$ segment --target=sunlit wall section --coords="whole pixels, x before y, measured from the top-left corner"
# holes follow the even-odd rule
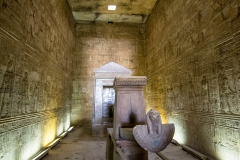
[[[35,1],[18,1],[0,0],[0,160],[27,160],[40,150],[48,145],[58,136],[69,128],[70,124],[71,101],[72,83],[72,64],[74,45],[74,22],[67,0]]]
[[[145,96],[146,106],[147,107],[146,110],[147,112],[152,109],[158,110],[159,114],[160,113],[162,120],[163,123],[166,123],[167,121],[167,111],[164,104],[165,103],[164,99],[165,97],[163,90],[164,81],[163,83],[163,77],[157,75],[153,75],[153,77],[152,78],[148,77],[148,79]]]
[[[154,108],[160,112],[165,122],[174,123],[176,130],[174,137],[179,143],[185,144],[215,159],[223,160],[227,159],[236,160],[240,158],[240,124],[240,100],[239,102],[240,90],[239,80],[240,66],[239,60],[240,58],[240,23],[239,10],[240,4],[238,0],[224,1],[208,1],[198,0],[194,1],[178,0],[162,0],[157,2],[146,23],[146,37],[145,41],[146,67],[146,74],[148,79],[147,90],[147,109]]]

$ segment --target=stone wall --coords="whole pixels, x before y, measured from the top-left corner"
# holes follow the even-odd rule
[[[83,23],[77,24],[76,29],[76,50],[74,56],[73,67],[74,69],[73,74],[73,93],[72,110],[71,121],[73,125],[91,127],[92,124],[94,101],[93,97],[94,93],[94,70],[110,62],[114,62],[127,68],[132,71],[132,75],[145,75],[144,68],[145,68],[144,53],[144,25],[135,24],[113,23],[102,23]]]
[[[33,0],[0,0],[0,160],[24,160],[28,159],[41,149],[47,145],[70,126],[70,121],[72,82],[72,64],[74,41],[74,21],[66,0],[43,0],[39,1]]]
[[[235,160],[239,159],[240,155],[240,124],[239,120],[240,116],[240,42],[240,4],[238,0],[198,0],[194,1],[186,0],[159,0],[155,6],[146,24],[146,72],[148,80],[147,88],[148,104],[148,109],[153,108],[157,109],[162,113],[164,122],[171,122],[175,123],[176,130],[174,138],[179,142],[185,144],[210,156],[215,159],[224,160],[228,159]]]

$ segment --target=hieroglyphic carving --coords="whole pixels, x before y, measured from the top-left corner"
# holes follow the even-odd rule
[[[193,3],[188,1],[177,1],[161,2],[156,5],[152,12],[147,23],[146,36],[146,56],[148,71],[146,73],[149,81],[154,83],[154,77],[158,76],[163,78],[161,90],[157,93],[152,89],[149,82],[147,86],[148,90],[148,99],[150,100],[155,94],[160,94],[163,90],[163,95],[164,106],[158,109],[160,106],[154,106],[155,109],[162,110],[166,113],[168,122],[174,122],[176,126],[176,139],[185,143],[196,149],[209,155],[214,159],[239,159],[240,153],[239,143],[234,140],[239,138],[239,117],[240,113],[239,88],[240,71],[239,50],[239,15],[238,17],[240,3],[236,0],[226,1],[217,1],[217,0],[210,2],[197,0]],[[153,56],[157,59],[166,53],[177,52],[179,45],[181,53],[173,59],[169,56],[167,60],[158,60],[162,65],[158,65],[152,62]],[[176,95],[180,90],[180,98],[176,98],[178,103],[183,103],[183,109],[177,109],[180,107],[175,105]],[[149,101],[146,105],[153,107]],[[183,6],[179,8],[175,6]],[[158,48],[159,52],[154,48]],[[174,7],[174,12],[171,11]],[[170,13],[174,15],[168,15]]]
[[[206,120],[200,120],[201,117],[200,117],[196,119],[195,120],[195,116],[194,118],[194,122],[193,126],[197,126],[193,128],[195,129],[199,129],[199,132],[195,135],[193,136],[195,141],[195,142],[192,147],[194,148],[202,151],[207,149],[208,151],[209,149],[209,153],[213,154],[215,152],[214,149],[214,142],[213,138],[215,135],[215,133],[214,128],[215,130],[214,122],[212,118],[207,118],[206,116]],[[191,133],[194,134],[194,130],[191,130]],[[201,125],[201,127],[198,126]],[[189,123],[191,123],[190,121]],[[203,135],[205,136],[202,136]],[[206,145],[207,144],[209,145]]]
[[[209,110],[209,85],[208,80],[207,80],[205,75],[204,75],[201,82],[202,89],[201,94],[201,100],[202,104],[201,105],[201,109],[197,111],[201,111],[208,112]]]
[[[14,59],[12,56],[8,62],[7,67],[6,65],[6,70],[4,74],[2,83],[0,93],[1,91],[0,112],[0,117],[10,116],[11,115],[12,103],[13,90],[14,78]]]
[[[193,111],[195,111],[198,105],[196,97],[197,97],[197,93],[196,92],[195,87],[192,80],[190,80],[188,86],[188,96],[189,104],[188,108]]]
[[[209,95],[210,101],[209,105],[210,109],[210,112],[215,113],[220,113],[220,108],[219,97],[218,99],[219,95],[218,88],[217,79],[213,79],[209,81]]]
[[[236,95],[236,91],[234,82],[232,74],[226,74],[226,70],[231,72],[232,70],[233,69],[227,70],[229,69],[225,67],[225,69],[220,63],[218,68],[219,70],[218,80],[219,86],[220,105],[221,112],[229,114],[234,113],[235,107],[237,107],[238,109],[237,102],[235,97]],[[229,67],[228,65],[227,67]]]
[[[167,60],[168,58],[168,60],[173,58],[174,57],[175,57],[172,44],[171,41],[167,41],[167,42],[164,46],[164,53]]]
[[[15,110],[16,114],[24,114],[28,113],[27,107],[29,104],[29,90],[28,77],[28,73],[27,71],[23,71],[25,72],[20,74],[24,74],[19,76],[18,77],[19,81],[16,81],[18,86],[18,91],[14,92],[16,93],[15,98],[16,96],[18,97],[14,100],[17,102],[15,102],[17,106],[15,107],[14,107],[16,111]]]
[[[81,118],[77,115],[83,110],[88,110],[89,114],[91,114],[92,105],[93,99],[92,95],[94,90],[92,86],[94,69],[95,69],[111,61],[113,61],[133,71],[134,75],[144,75],[145,65],[145,57],[143,56],[144,48],[144,42],[142,38],[141,40],[142,35],[139,36],[139,30],[145,28],[140,25],[136,24],[137,27],[133,27],[127,24],[125,25],[119,25],[117,24],[113,26],[102,24],[87,24],[83,23],[81,24],[77,24],[76,29],[76,51],[74,55],[76,57],[74,67],[74,78],[76,83],[81,84],[79,91],[74,93],[73,95],[77,99],[81,99],[84,103],[80,103],[72,108],[82,108],[76,115],[76,123]],[[83,82],[84,79],[88,79],[90,81]],[[109,32],[109,30],[113,30],[117,32]],[[131,38],[126,39],[126,35]],[[86,102],[89,106],[85,107]],[[80,92],[81,90],[85,90],[85,92]],[[134,34],[138,32],[138,35]],[[109,37],[115,37],[110,39]]]
[[[237,152],[239,148],[238,149],[238,144],[239,134],[238,130],[237,130],[230,128],[226,128],[222,126],[217,126],[215,129],[216,136],[214,140],[215,140],[216,146],[220,152],[221,151],[223,151],[228,148],[228,149],[231,154],[228,155],[230,159],[237,160]],[[219,152],[218,152],[218,154],[222,154]]]
[[[145,79],[140,76],[139,77],[135,76],[133,77],[126,77],[129,79],[125,80],[127,78],[125,77],[117,77],[115,84],[117,86],[133,85],[134,87],[134,85],[138,86],[140,85],[145,86],[147,82],[147,81],[146,77]]]
[[[64,116],[61,114],[65,112],[61,111],[58,111],[60,112],[51,113],[43,115],[36,115],[36,114],[31,117],[24,119],[24,117],[21,118],[21,120],[17,120],[12,119],[12,121],[5,122],[6,126],[10,126],[4,130],[2,131],[4,132],[0,132],[0,139],[2,150],[4,154],[0,157],[0,159],[9,159],[8,154],[11,154],[12,156],[17,155],[16,150],[20,149],[20,150],[27,146],[25,145],[30,145],[31,143],[36,142],[41,138],[44,136],[48,136],[44,134],[38,134],[42,131],[43,131],[45,125],[45,129],[46,128],[50,127],[51,128],[61,123],[61,118],[59,119],[58,117]],[[49,121],[56,122],[56,124],[54,123],[49,123]],[[0,124],[2,124],[2,121],[0,121]],[[17,125],[12,125],[15,123]],[[2,154],[1,152],[0,155]]]
[[[38,73],[36,72],[33,72],[29,73],[29,82],[30,84],[29,89],[30,103],[29,101],[31,109],[29,110],[32,112],[37,112],[38,110],[37,102],[38,98],[39,90],[39,85],[40,77]]]
[[[164,101],[164,89],[163,82],[163,78],[159,77],[158,76],[157,86],[158,84],[158,89],[157,94],[158,92],[158,97],[159,101],[158,104],[160,108],[165,108]],[[151,94],[151,91],[150,92]]]
[[[172,87],[168,88],[167,87],[166,94],[166,98],[167,96],[166,102],[168,106],[169,109],[172,110],[174,109],[174,95]]]
[[[72,79],[72,69],[71,65],[74,42],[73,27],[74,23],[65,23],[68,22],[74,22],[71,13],[65,2],[57,2],[57,8],[62,10],[54,17],[50,16],[52,12],[48,3],[33,1],[17,1],[0,0],[0,6],[1,10],[0,19],[0,108],[0,160],[17,159],[28,159],[34,154],[40,150],[43,143],[50,143],[50,139],[44,139],[44,137],[51,137],[52,132],[46,131],[48,128],[56,129],[58,135],[62,130],[63,125],[65,131],[70,123],[70,111]],[[52,53],[49,51],[47,46],[51,46],[50,50],[60,53],[57,58],[51,57]],[[57,136],[54,132],[52,138]],[[33,145],[38,147],[28,148]],[[66,67],[65,58],[68,63]]]
[[[183,95],[182,89],[182,85],[178,84],[174,84],[173,87],[174,102],[173,100],[174,104],[174,108],[175,110],[179,110],[183,109],[184,105],[183,106],[182,93]]]

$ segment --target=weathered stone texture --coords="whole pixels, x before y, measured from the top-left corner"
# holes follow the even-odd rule
[[[39,1],[25,0],[18,1],[6,0],[0,0],[0,160],[10,160],[19,159],[24,160],[28,159],[41,149],[51,142],[57,136],[69,127],[70,121],[72,82],[72,64],[74,41],[74,21],[66,0]]]
[[[180,0],[161,0],[156,4],[146,24],[146,72],[148,80],[147,90],[148,100],[148,109],[154,108],[160,111],[164,121],[173,122],[176,128],[175,139],[181,143],[184,143],[216,159],[228,159],[237,160],[240,156],[240,128],[239,124],[240,112],[240,103],[239,99],[240,93],[239,79],[240,71],[240,16],[240,4],[238,0],[226,0],[222,1],[210,0],[198,0],[194,1]]]
[[[127,68],[132,71],[132,75],[145,75],[144,67],[145,69],[144,52],[144,25],[133,24],[103,23],[82,23],[76,25],[76,50],[74,56],[73,66],[74,70],[73,72],[74,76],[73,85],[73,91],[72,120],[72,124],[77,125],[90,127],[93,115],[93,109],[94,103],[93,97],[94,93],[94,70],[110,62],[114,62]]]

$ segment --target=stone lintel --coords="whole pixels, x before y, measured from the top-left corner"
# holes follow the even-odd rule
[[[147,80],[146,76],[129,76],[127,77],[116,77],[114,81],[114,85],[117,86],[145,86],[147,82]]]

